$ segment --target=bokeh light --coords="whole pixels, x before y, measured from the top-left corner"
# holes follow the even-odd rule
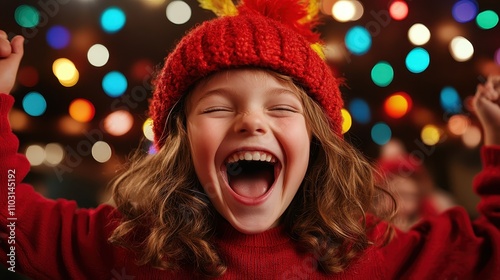
[[[408,6],[406,2],[402,1],[396,1],[392,2],[389,8],[389,12],[391,17],[395,20],[402,20],[406,18],[408,14]]]
[[[478,146],[481,142],[482,138],[481,129],[476,126],[470,125],[466,130],[464,134],[462,134],[462,141],[466,147],[470,148],[474,148]]]
[[[143,133],[147,140],[154,141],[153,123],[153,120],[150,118],[149,118],[144,122],[143,127]]]
[[[373,141],[377,144],[381,146],[387,144],[390,140],[392,136],[392,132],[390,128],[386,123],[380,122],[374,125],[371,130],[371,137]]]
[[[466,116],[457,114],[450,117],[450,118],[447,125],[449,132],[457,136],[463,135],[466,131],[468,128],[470,124],[470,119]]]
[[[19,110],[15,108],[12,108],[9,113],[9,119],[10,125],[13,131],[25,131],[29,129],[30,120],[29,119],[28,115],[23,111]]]
[[[429,29],[424,25],[420,23],[415,23],[417,24],[412,25],[408,32],[408,37],[411,43],[417,46],[420,46],[426,44],[430,39],[431,34],[430,33]]]
[[[70,43],[71,35],[68,29],[62,26],[58,25],[51,27],[47,32],[46,37],[47,43],[54,49],[58,50],[66,48],[69,44]]]
[[[70,116],[66,115],[64,115],[59,119],[57,123],[58,125],[58,130],[62,132],[63,134],[68,135],[74,136],[77,135],[81,135],[83,131],[87,130],[87,123],[84,123],[77,121]]]
[[[457,22],[464,23],[473,20],[476,16],[478,11],[478,7],[477,3],[473,0],[460,0],[455,3],[452,8],[452,13],[453,17]]]
[[[426,70],[428,67],[430,63],[430,56],[428,52],[424,49],[420,47],[417,47],[410,51],[406,57],[405,62],[407,68],[410,72],[415,73],[420,73]]]
[[[347,132],[348,132],[352,125],[352,119],[350,114],[346,109],[342,108],[341,110],[341,114],[343,119],[342,126],[342,132],[343,134]]]
[[[461,36],[454,37],[450,44],[450,52],[452,56],[456,61],[461,62],[469,60],[473,55],[474,53],[474,48],[470,41],[465,38]]]
[[[77,99],[76,99],[70,103],[69,110],[69,115],[75,120],[79,122],[88,122],[92,120],[95,114],[95,108],[93,104],[89,101],[85,99],[81,98]]]
[[[22,101],[22,105],[24,110],[28,115],[33,116],[40,116],[45,113],[45,112],[47,108],[47,103],[43,95],[38,92],[37,92],[32,91],[25,95]]]
[[[101,18],[101,26],[104,31],[108,33],[115,33],[119,31],[123,28],[126,23],[126,16],[123,10],[117,7],[109,7],[102,13]]]
[[[498,48],[495,53],[494,58],[494,59],[496,63],[496,64],[500,65],[500,48]]]
[[[143,0],[144,3],[153,7],[154,7],[164,4],[166,0]]]
[[[91,152],[93,157],[96,161],[100,163],[104,163],[108,161],[111,158],[112,152],[111,148],[108,143],[107,143],[103,141],[96,141],[92,147]]]
[[[135,80],[138,81],[145,82],[143,81],[148,80],[154,76],[154,71],[155,67],[153,62],[151,60],[147,59],[140,59],[136,61],[135,61],[132,66],[130,72],[130,78]]]
[[[102,81],[102,86],[104,91],[108,96],[112,97],[116,97],[120,96],[124,94],[128,86],[128,83],[126,77],[120,72],[116,71],[112,71],[105,75]]]
[[[431,146],[435,145],[440,142],[442,132],[441,131],[437,126],[429,124],[429,125],[424,126],[421,132],[421,139],[424,144]]]
[[[394,76],[394,71],[392,67],[389,63],[385,61],[380,61],[382,62],[379,62],[372,68],[371,73],[371,77],[373,82],[377,85],[381,87],[385,87],[389,85],[393,80]]]
[[[79,73],[76,67],[72,61],[66,58],[60,58],[53,62],[52,70],[54,74],[62,85],[68,87],[74,86],[78,82],[79,78]]]
[[[359,1],[353,0],[341,0],[334,3],[332,7],[332,15],[334,19],[340,22],[356,21],[361,18],[364,12],[363,5]]]
[[[350,112],[353,119],[359,123],[364,124],[368,124],[371,120],[371,113],[370,108],[367,102],[363,99],[359,98],[355,98],[350,102],[348,107]]]
[[[100,67],[104,66],[108,62],[110,55],[108,49],[103,45],[99,44],[95,44],[90,48],[89,49],[87,53],[87,58],[90,64],[96,67]]]
[[[32,145],[28,146],[25,152],[25,155],[28,160],[29,161],[31,166],[38,166],[42,164],[44,162],[45,158],[45,150],[42,146],[38,145],[34,144],[36,145]]]
[[[168,5],[166,9],[166,15],[167,19],[173,23],[178,25],[186,23],[191,17],[192,12],[190,7],[186,2],[182,1],[173,1],[168,4]]]
[[[16,21],[19,26],[26,28],[31,28],[36,27],[39,23],[40,19],[40,15],[38,10],[34,7],[29,5],[21,5],[16,8],[14,16]]]
[[[55,166],[61,163],[64,158],[65,152],[63,148],[60,144],[56,143],[50,143],[45,146],[45,158],[44,160],[47,165],[51,166]]]
[[[389,117],[396,118],[400,118],[406,115],[410,110],[412,105],[412,101],[409,95],[403,92],[399,92],[390,96],[385,100],[384,105],[384,110]]]
[[[39,81],[39,74],[36,68],[32,66],[23,66],[19,69],[17,79],[20,84],[26,87],[33,87],[37,85]]]
[[[149,156],[150,155],[153,155],[157,153],[158,152],[154,144],[150,144],[148,151]]]
[[[370,34],[368,30],[364,27],[360,26],[354,26],[348,30],[345,36],[345,44],[348,50],[352,53],[356,55],[362,55],[368,52],[370,48],[372,43],[372,39]]]
[[[452,113],[460,113],[462,110],[462,102],[459,95],[457,91],[454,87],[448,86],[446,86],[441,90],[440,95],[440,102],[441,106],[445,112]]]
[[[65,87],[72,87],[76,85],[78,83],[79,79],[79,74],[78,70],[75,69],[74,76],[69,80],[59,80],[60,84]]]
[[[491,29],[495,27],[497,25],[499,21],[499,17],[497,13],[491,10],[487,10],[478,14],[476,18],[476,22],[478,26],[482,29]]]
[[[126,134],[132,128],[134,119],[132,115],[127,111],[123,110],[119,110],[111,113],[104,119],[104,129],[110,134],[114,136],[120,136]]]

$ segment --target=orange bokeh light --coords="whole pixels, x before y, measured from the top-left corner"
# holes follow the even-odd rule
[[[384,104],[384,109],[387,115],[393,118],[400,118],[407,114],[411,109],[412,103],[411,98],[406,93],[402,92],[397,92],[399,93],[394,94],[387,98]]]
[[[89,101],[85,99],[76,99],[70,104],[69,109],[69,113],[71,117],[75,120],[79,122],[88,122],[92,120],[95,114],[95,108],[93,104]]]

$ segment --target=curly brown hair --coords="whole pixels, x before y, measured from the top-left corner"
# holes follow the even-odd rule
[[[221,276],[227,268],[211,241],[216,232],[215,223],[220,217],[205,194],[196,176],[191,158],[186,128],[185,97],[171,111],[167,123],[165,144],[156,155],[146,155],[141,152],[136,153],[127,169],[113,181],[113,200],[124,218],[109,239],[111,243],[131,249],[138,253],[138,265],[147,264],[164,269],[177,269],[186,264],[194,264],[196,271],[205,276]],[[380,240],[370,240],[368,232],[379,221],[392,219],[395,211],[394,198],[384,188],[377,186],[373,166],[351,145],[331,131],[328,119],[320,106],[308,96],[304,90],[293,82],[292,78],[270,71],[264,70],[295,89],[304,106],[304,114],[313,136],[308,171],[295,197],[281,218],[281,222],[300,247],[316,256],[321,270],[331,273],[341,272],[368,247],[376,242],[381,244],[390,240],[393,230],[390,226]],[[378,218],[371,224],[366,221],[367,212]],[[380,203],[381,198],[390,203]]]

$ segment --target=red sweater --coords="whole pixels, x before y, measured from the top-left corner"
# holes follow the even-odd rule
[[[257,235],[243,235],[230,226],[223,228],[220,237],[215,241],[218,249],[229,269],[220,279],[444,279],[491,279],[500,277],[500,147],[482,147],[483,170],[474,180],[474,189],[482,197],[478,208],[482,216],[472,223],[463,208],[455,208],[435,217],[421,222],[408,233],[397,232],[396,237],[385,247],[371,247],[361,258],[340,274],[326,275],[318,271],[316,262],[311,256],[299,253],[293,243],[280,226]],[[74,202],[63,200],[48,200],[36,193],[31,186],[21,183],[29,168],[29,162],[21,155],[17,154],[18,140],[11,130],[6,117],[13,103],[12,96],[0,94],[0,261],[8,268],[15,266],[15,271],[37,279],[194,279],[191,269],[172,272],[155,269],[149,266],[136,266],[132,252],[108,244],[107,238],[117,224],[113,220],[121,217],[115,209],[105,204],[95,209],[78,209]]]

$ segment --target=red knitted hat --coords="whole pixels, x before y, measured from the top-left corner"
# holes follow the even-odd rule
[[[155,82],[155,89],[150,107],[150,113],[153,120],[153,128],[157,148],[163,146],[168,131],[165,131],[167,118],[171,109],[187,92],[193,84],[215,72],[223,70],[244,67],[256,67],[271,70],[292,77],[295,83],[303,88],[324,110],[331,122],[332,130],[340,136],[342,123],[341,110],[343,103],[337,82],[327,64],[313,48],[318,41],[319,36],[311,31],[317,17],[317,9],[314,13],[314,6],[317,2],[304,5],[304,1],[294,0],[247,0],[236,7],[229,0],[209,1],[201,1],[202,7],[210,9],[223,16],[203,23],[189,32],[166,58],[164,66]]]

